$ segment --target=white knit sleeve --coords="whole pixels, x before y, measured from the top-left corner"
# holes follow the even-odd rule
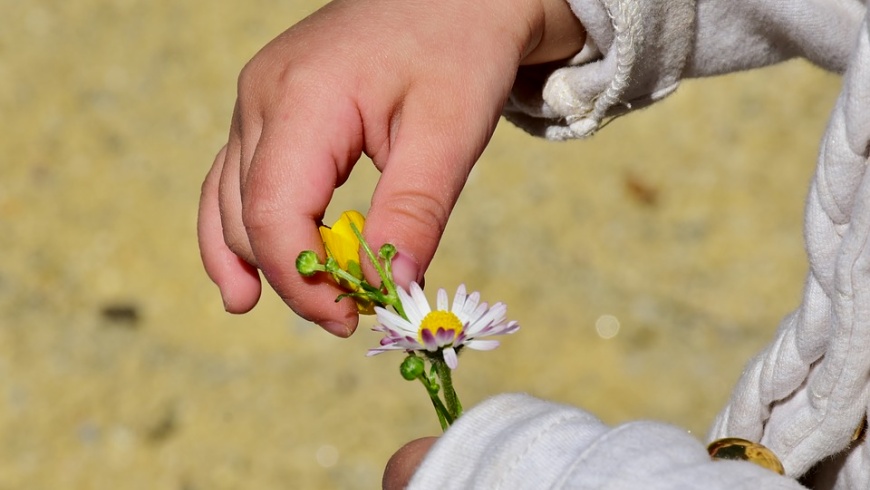
[[[747,462],[711,460],[702,444],[683,430],[666,424],[650,422],[634,422],[610,428],[588,413],[579,409],[544,401],[520,394],[508,394],[493,398],[466,413],[438,441],[427,456],[409,486],[409,490],[496,489],[636,489],[655,490],[697,488],[716,490],[803,489],[797,482]]]
[[[860,0],[568,0],[573,11],[587,31],[587,41],[580,53],[563,63],[521,68],[504,112],[506,118],[530,133],[555,140],[590,136],[610,118],[651,104],[674,92],[683,78],[707,76],[766,66],[794,57],[803,57],[828,70],[841,72],[845,69],[865,8]]]

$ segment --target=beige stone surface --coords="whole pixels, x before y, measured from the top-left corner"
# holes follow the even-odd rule
[[[350,341],[333,338],[297,318],[268,291],[254,313],[236,318],[223,312],[217,292],[201,270],[194,232],[199,184],[226,134],[238,71],[260,46],[318,6],[312,1],[183,2],[127,0],[31,1],[0,0],[4,20],[0,35],[0,355],[0,489],[182,489],[377,488],[384,461],[404,441],[439,430],[421,387],[404,382],[395,371],[401,356],[363,357],[378,338],[364,327]],[[430,289],[466,283],[492,301],[503,300],[524,328],[496,351],[463,356],[456,382],[466,406],[503,391],[521,391],[586,407],[611,423],[645,417],[679,424],[700,435],[726,398],[743,365],[770,337],[781,317],[798,304],[805,267],[800,216],[821,133],[840,81],[804,63],[794,62],[763,71],[687,83],[665,103],[616,121],[591,140],[556,144],[536,140],[503,123],[471,178],[426,279]],[[350,207],[365,210],[377,174],[363,162],[349,184],[341,189],[329,218]]]

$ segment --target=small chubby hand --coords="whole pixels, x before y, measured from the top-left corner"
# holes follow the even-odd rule
[[[390,459],[386,465],[382,482],[382,486],[384,490],[401,490],[405,488],[432,446],[438,441],[438,437],[425,437],[411,441],[398,450]]]
[[[421,282],[469,172],[490,139],[520,64],[550,61],[571,55],[582,46],[585,33],[564,0],[517,0],[507,9],[501,1],[336,0],[284,32],[258,52],[242,71],[227,144],[218,153],[202,187],[198,224],[199,245],[206,272],[219,287],[226,311],[243,314],[255,306],[261,293],[260,273],[293,311],[338,336],[349,336],[358,324],[358,313],[352,301],[333,302],[340,292],[333,283],[299,276],[293,262],[303,249],[323,253],[318,227],[336,188],[344,183],[361,154],[367,154],[382,173],[373,196],[364,234],[373,248],[389,241],[399,250],[393,262],[395,282],[406,288],[411,281]],[[371,269],[363,271],[372,281],[377,277]]]

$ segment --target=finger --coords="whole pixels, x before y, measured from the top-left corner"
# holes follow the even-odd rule
[[[224,151],[225,156],[220,176],[218,198],[224,241],[232,252],[252,265],[256,264],[242,219],[241,190],[241,168],[243,161],[242,146],[242,116],[240,112],[240,105],[237,101],[233,114],[229,139]]]
[[[385,468],[381,487],[385,490],[401,490],[407,487],[408,484],[427,453],[438,439],[437,437],[425,437],[410,442],[398,450],[390,459]]]
[[[493,112],[489,124],[475,125],[471,123],[464,125],[452,114],[443,114],[444,110],[424,104],[409,104],[404,108],[401,121],[386,163],[376,162],[383,171],[374,194],[365,229],[366,240],[375,248],[386,242],[393,244],[399,252],[393,262],[394,279],[405,288],[410,281],[422,282],[424,272],[432,259],[453,208],[473,166],[491,135],[498,115]],[[480,108],[478,114],[485,114],[485,108]],[[471,111],[479,108],[469,107]]]
[[[261,290],[259,275],[255,269],[232,252],[225,243],[222,228],[218,203],[218,185],[226,152],[225,146],[218,154],[202,186],[198,216],[197,228],[198,238],[202,261],[207,273],[214,283],[219,287],[226,311],[233,313],[244,313],[254,307],[258,301]]]
[[[273,120],[264,122],[264,129],[253,157],[242,194],[242,216],[257,264],[275,291],[297,314],[320,325],[335,335],[348,336],[355,330],[358,320],[355,304],[349,299],[336,304],[334,299],[342,292],[329,279],[321,275],[305,279],[295,270],[295,259],[302,250],[313,250],[324,257],[320,235],[317,227],[337,184],[360,155],[362,143],[359,117],[354,106],[331,97],[319,97],[309,91],[303,95],[317,101],[317,106],[310,110],[320,111],[321,117],[314,117],[306,110],[313,104],[296,103],[288,97],[287,110],[277,109]]]

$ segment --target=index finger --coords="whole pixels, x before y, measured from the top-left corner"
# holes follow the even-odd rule
[[[352,105],[333,99],[304,104],[286,103],[266,120],[250,165],[242,193],[242,217],[257,264],[276,293],[299,315],[318,324],[335,335],[345,337],[354,332],[358,322],[357,310],[351,299],[335,303],[335,298],[343,292],[331,281],[321,275],[308,278],[301,276],[295,268],[295,259],[303,250],[314,250],[321,258],[325,258],[318,226],[336,186],[343,181],[353,164],[360,156],[362,147],[361,124],[358,114]],[[315,110],[319,113],[316,118],[310,112]]]

